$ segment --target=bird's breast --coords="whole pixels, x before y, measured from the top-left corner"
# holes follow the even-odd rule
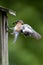
[[[21,30],[21,26],[15,26],[15,30],[19,32]]]

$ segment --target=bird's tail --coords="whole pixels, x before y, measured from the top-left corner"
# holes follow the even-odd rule
[[[38,33],[36,31],[32,31],[34,32],[30,35],[32,36],[36,39],[38,40],[39,38],[40,40],[42,36]]]

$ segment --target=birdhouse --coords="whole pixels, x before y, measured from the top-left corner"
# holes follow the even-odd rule
[[[7,13],[11,14],[15,16],[16,16],[15,12],[9,9],[5,8],[1,6],[0,7],[0,65],[9,65],[8,58],[8,18]]]

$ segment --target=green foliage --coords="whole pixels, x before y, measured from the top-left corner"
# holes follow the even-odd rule
[[[29,0],[8,0],[10,1],[6,0],[2,0],[0,1],[0,5],[1,5],[14,10],[16,11],[16,17],[12,16],[8,14],[8,21],[9,25],[8,23],[9,27],[13,27],[13,24],[11,24],[17,20],[21,19],[25,22],[23,23],[26,23],[30,25],[37,31],[42,35],[42,39],[38,40],[36,40],[32,38],[28,37],[26,38],[22,35],[24,34],[20,34],[18,39],[14,45],[13,41],[14,37],[10,35],[11,30],[10,32],[9,30],[9,61],[10,63],[8,64],[13,65],[43,65],[43,0],[37,1],[39,0],[34,1],[36,0],[31,1],[33,0],[27,1]]]

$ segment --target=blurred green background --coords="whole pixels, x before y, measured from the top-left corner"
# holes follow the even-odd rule
[[[31,37],[29,37],[25,38],[23,34],[20,34],[18,38],[18,39],[14,45],[13,41],[14,37],[11,35],[10,34],[11,31],[9,29],[9,65],[43,65],[43,4],[43,0],[0,0],[0,5],[11,9],[15,11],[16,11],[16,17],[12,16],[13,15],[8,14],[8,25],[9,27],[13,27],[13,24],[11,24],[17,20],[21,19],[25,22],[23,23],[26,23],[30,25],[37,31],[42,35],[42,38],[40,40],[36,40]]]

